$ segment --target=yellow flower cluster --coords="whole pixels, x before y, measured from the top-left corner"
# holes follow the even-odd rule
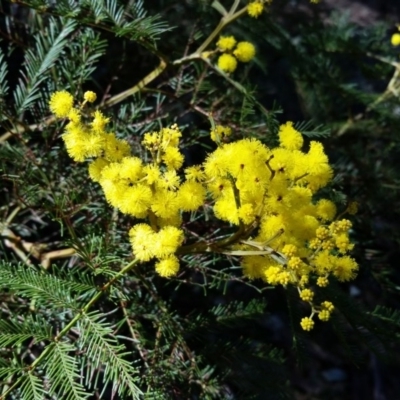
[[[131,155],[128,143],[105,131],[108,120],[100,111],[93,112],[89,121],[84,121],[82,110],[84,103],[96,100],[92,93],[86,93],[81,108],[74,108],[72,98],[67,92],[57,92],[51,96],[50,107],[56,116],[69,118],[63,137],[69,154],[76,162],[90,158],[89,171],[90,178],[100,184],[109,203],[123,213],[148,222],[133,225],[129,233],[134,256],[143,263],[157,258],[156,270],[163,277],[175,276],[179,269],[179,261],[175,254],[184,242],[184,232],[181,228],[183,212],[196,210],[208,201],[218,219],[238,226],[241,233],[228,248],[213,248],[242,256],[243,274],[251,279],[260,278],[270,285],[293,285],[297,287],[301,299],[311,305],[312,314],[301,321],[302,328],[309,331],[314,326],[313,317],[317,313],[321,321],[329,320],[334,305],[325,301],[320,307],[313,304],[314,292],[311,287],[315,283],[317,288],[327,286],[332,276],[341,281],[354,279],[358,266],[348,254],[353,247],[349,239],[350,221],[343,219],[335,220],[336,210],[334,203],[327,199],[314,200],[314,195],[331,180],[333,173],[321,143],[312,140],[307,152],[302,151],[303,137],[290,122],[280,126],[279,134],[280,145],[272,150],[256,139],[250,138],[229,142],[225,139],[231,135],[231,128],[218,125],[211,130],[211,136],[218,146],[216,150],[209,154],[202,165],[189,167],[181,171],[184,159],[179,147],[181,133],[177,125],[144,134],[142,145],[150,155],[148,163]]]
[[[264,8],[264,5],[262,1],[252,1],[252,2],[248,4],[247,9],[248,14],[252,17],[254,18],[258,18],[258,16],[260,16]]]
[[[229,73],[234,72],[237,67],[237,61],[241,62],[246,63],[252,60],[256,53],[255,48],[253,44],[245,41],[237,43],[235,38],[232,36],[221,36],[217,43],[217,48],[224,53],[218,57],[218,67],[223,71]]]

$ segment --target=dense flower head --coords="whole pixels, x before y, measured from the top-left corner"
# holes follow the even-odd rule
[[[301,325],[304,330],[308,331],[312,330],[314,326],[314,322],[311,317],[304,317],[301,321]]]
[[[281,126],[279,132],[279,138],[281,146],[290,150],[300,150],[303,145],[303,138],[300,132],[295,129],[292,122],[288,122]]]
[[[57,117],[62,118],[67,117],[73,106],[73,102],[74,100],[72,95],[66,91],[59,91],[52,94],[49,103],[50,109]]]
[[[317,306],[313,302],[319,288],[328,286],[331,280],[348,281],[356,276],[358,265],[350,255],[353,245],[350,239],[351,221],[338,217],[336,205],[329,199],[322,198],[317,191],[329,183],[334,175],[321,142],[311,141],[308,151],[302,151],[303,139],[291,122],[279,126],[279,147],[269,148],[258,139],[246,138],[231,141],[232,133],[229,127],[217,125],[209,132],[218,147],[208,155],[203,163],[183,169],[184,157],[179,147],[182,134],[177,125],[146,133],[141,144],[149,156],[143,159],[133,156],[128,142],[105,130],[110,119],[96,110],[87,122],[79,109],[73,108],[73,97],[66,92],[57,92],[51,96],[50,107],[57,116],[70,119],[62,136],[69,155],[77,162],[89,161],[89,177],[100,185],[109,204],[124,214],[146,221],[134,224],[129,233],[133,254],[141,262],[155,261],[155,269],[159,275],[168,278],[178,274],[179,262],[177,256],[185,238],[182,221],[186,212],[195,212],[206,204],[212,207],[215,217],[246,232],[246,236],[223,251],[239,251],[242,258],[243,274],[250,279],[261,279],[270,285],[294,286],[298,288],[300,298],[312,308],[311,316],[300,320],[303,330],[311,330],[314,326],[314,314],[322,321],[328,321],[335,307],[328,300]]]
[[[249,42],[243,41],[244,42],[239,42],[233,53],[237,59],[241,62],[247,62],[251,61],[254,57],[256,53],[256,52],[255,48],[253,44]]]
[[[248,14],[252,17],[254,18],[258,18],[258,16],[260,16],[264,8],[264,4],[260,1],[252,1],[252,2],[248,4],[247,9]]]
[[[391,44],[394,46],[399,46],[400,44],[400,33],[394,33],[391,37]]]
[[[229,73],[231,73],[235,71],[237,67],[237,61],[235,57],[230,54],[225,53],[221,55],[220,55],[218,59],[218,67],[223,71]]]
[[[91,91],[86,91],[84,94],[84,100],[90,103],[94,102],[97,98],[97,96],[95,92]]]
[[[232,36],[221,36],[217,42],[217,46],[219,49],[223,51],[227,51],[231,50],[235,47],[236,43],[236,39]]]

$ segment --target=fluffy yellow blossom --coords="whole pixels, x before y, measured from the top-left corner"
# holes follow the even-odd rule
[[[200,183],[193,181],[185,181],[179,188],[177,195],[178,202],[180,205],[180,209],[184,211],[194,211],[204,204],[206,195],[206,191],[204,187]]]
[[[336,208],[335,204],[331,201],[326,199],[322,199],[317,203],[316,208],[316,213],[318,217],[325,221],[332,221],[336,214]]]
[[[243,204],[238,210],[238,216],[239,218],[244,224],[249,225],[255,221],[257,215],[255,210],[252,204],[248,203],[247,204]]]
[[[148,261],[154,257],[154,250],[156,242],[156,234],[150,226],[146,224],[136,224],[129,232],[130,240],[133,250],[134,255],[141,261]]]
[[[348,256],[344,256],[342,257],[336,257],[332,260],[334,265],[333,266],[333,274],[341,281],[348,281],[354,279],[356,275],[357,269],[358,271],[358,266],[355,260]]]
[[[193,166],[189,167],[184,170],[185,176],[188,181],[196,181],[200,182],[204,180],[205,176],[204,172],[201,167],[202,166]]]
[[[288,149],[293,150],[300,150],[303,145],[303,138],[300,132],[295,129],[292,122],[288,122],[280,126],[279,134],[279,138],[281,146]]]
[[[151,189],[147,185],[141,184],[131,185],[120,185],[123,190],[119,195],[116,201],[116,205],[122,213],[130,215],[137,218],[146,218],[152,202],[153,195]]]
[[[158,183],[159,186],[164,189],[169,189],[173,190],[177,189],[180,185],[180,178],[176,171],[172,169],[164,171],[160,180]]]
[[[179,205],[177,201],[177,194],[174,192],[165,189],[163,190],[158,190],[153,198],[151,208],[152,210],[158,217],[166,219],[174,216],[179,208]]]
[[[176,124],[174,124],[169,128],[165,128],[161,129],[159,136],[160,136],[161,142],[161,146],[164,150],[169,147],[178,147],[180,138],[181,138],[182,134]]]
[[[175,256],[170,256],[170,257],[162,259],[155,264],[155,268],[157,273],[161,276],[167,278],[176,275],[179,270],[179,261],[177,257]]]
[[[227,51],[231,50],[235,47],[236,43],[236,39],[232,36],[221,36],[218,41],[217,43],[217,47],[223,51]]]
[[[56,117],[62,118],[67,117],[72,108],[74,99],[72,95],[66,91],[59,91],[52,94],[49,103],[50,110],[54,113]]]
[[[84,94],[84,100],[90,103],[93,103],[97,98],[97,96],[95,92],[91,91],[86,91]]]
[[[250,3],[249,3],[247,7],[247,11],[250,16],[254,18],[257,18],[262,12],[264,8],[264,4],[262,2],[258,1],[254,1]]]
[[[75,124],[79,124],[81,121],[81,114],[79,109],[75,108],[71,108],[67,116],[68,119]]]
[[[109,163],[108,161],[102,158],[97,158],[97,159],[90,163],[89,166],[89,175],[91,179],[95,182],[100,182],[101,174],[103,170]]]
[[[174,147],[167,147],[164,151],[161,157],[164,163],[167,167],[167,168],[177,170],[181,167],[184,161],[184,157],[183,156],[180,152],[178,148]]]
[[[391,44],[394,46],[399,46],[400,44],[400,33],[394,33],[391,37]]]
[[[309,317],[303,317],[300,324],[303,329],[303,330],[308,331],[312,330],[314,326],[314,321]]]
[[[120,161],[125,157],[130,155],[131,149],[129,144],[126,140],[122,140],[118,139],[113,133],[108,133],[103,135],[104,139],[104,157],[110,161]]]
[[[153,251],[157,258],[165,258],[170,256],[174,254],[179,246],[182,244],[184,237],[183,231],[173,226],[166,226],[156,233],[155,240],[155,245]]]
[[[254,57],[256,53],[254,45],[252,43],[243,41],[245,42],[240,42],[238,43],[236,48],[233,53],[237,59],[241,62],[247,62],[251,61]]]
[[[222,54],[218,59],[218,67],[223,71],[229,73],[234,72],[237,67],[237,62],[236,58],[229,54]]]

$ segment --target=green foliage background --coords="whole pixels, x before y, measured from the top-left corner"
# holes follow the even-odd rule
[[[11,399],[335,399],[373,399],[375,391],[391,400],[400,392],[399,383],[390,375],[398,373],[400,280],[397,265],[399,250],[399,110],[398,51],[389,44],[393,26],[382,22],[363,27],[350,23],[343,13],[331,13],[326,6],[275,0],[269,11],[257,20],[241,17],[222,31],[257,45],[257,59],[228,77],[204,61],[176,62],[199,46],[217,25],[221,17],[211,1],[121,1],[113,0],[57,1],[29,0],[1,3],[0,102],[0,289],[0,398]],[[98,186],[89,180],[85,165],[71,163],[60,138],[64,123],[55,121],[48,112],[49,94],[65,88],[79,98],[85,90],[94,90],[101,97],[95,105],[112,117],[113,129],[119,137],[129,140],[135,153],[142,155],[139,145],[143,133],[177,122],[183,129],[186,165],[200,163],[210,148],[208,113],[219,123],[230,126],[238,137],[252,135],[274,145],[279,123],[291,119],[306,137],[321,140],[327,148],[337,176],[329,194],[343,207],[349,199],[359,201],[360,211],[354,220],[355,255],[360,265],[360,275],[354,283],[330,287],[323,296],[332,300],[337,309],[330,323],[318,325],[312,333],[303,332],[298,324],[305,311],[293,290],[274,289],[241,277],[239,259],[196,254],[183,257],[182,272],[171,281],[157,277],[151,264],[129,267],[132,257],[126,234],[133,221],[109,209]],[[186,228],[194,233],[188,240],[215,238],[223,233],[211,215],[194,214],[187,218]],[[165,62],[166,69],[138,91],[137,83]],[[77,255],[59,252],[45,265],[44,254],[73,248]]]

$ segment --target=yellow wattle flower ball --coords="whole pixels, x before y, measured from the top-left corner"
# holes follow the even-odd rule
[[[170,257],[162,259],[155,264],[155,268],[158,274],[163,277],[167,278],[176,275],[179,270],[179,261],[177,257],[175,256],[170,256]]]
[[[318,316],[320,320],[325,322],[329,320],[330,316],[330,312],[327,310],[321,310],[318,315]]]
[[[229,54],[222,54],[218,59],[218,67],[223,71],[229,73],[234,72],[237,67],[237,62],[236,58]]]
[[[303,329],[303,330],[308,331],[312,330],[314,326],[314,321],[309,317],[303,317],[300,324]]]
[[[258,18],[259,14],[260,16],[264,8],[264,4],[258,1],[254,1],[249,4],[247,8],[248,15],[254,18]]]
[[[252,43],[243,41],[245,42],[239,42],[236,48],[233,53],[240,62],[247,62],[251,61],[254,57],[256,53],[254,45]]]
[[[218,41],[217,43],[217,47],[223,51],[228,51],[233,49],[236,44],[236,39],[232,36],[221,36]]]
[[[400,44],[400,33],[396,33],[392,35],[391,40],[391,44],[394,46],[399,46]]]
[[[65,90],[63,91],[58,91],[52,94],[49,103],[49,107],[52,112],[56,117],[63,118],[67,117],[71,110],[73,105],[73,96]]]
[[[96,100],[97,96],[95,92],[91,91],[86,91],[84,94],[84,100],[90,103],[94,102]]]
[[[280,125],[279,135],[279,139],[281,146],[287,149],[292,150],[300,150],[303,145],[303,138],[300,132],[299,132],[293,127],[293,123],[289,121],[288,123]]]

